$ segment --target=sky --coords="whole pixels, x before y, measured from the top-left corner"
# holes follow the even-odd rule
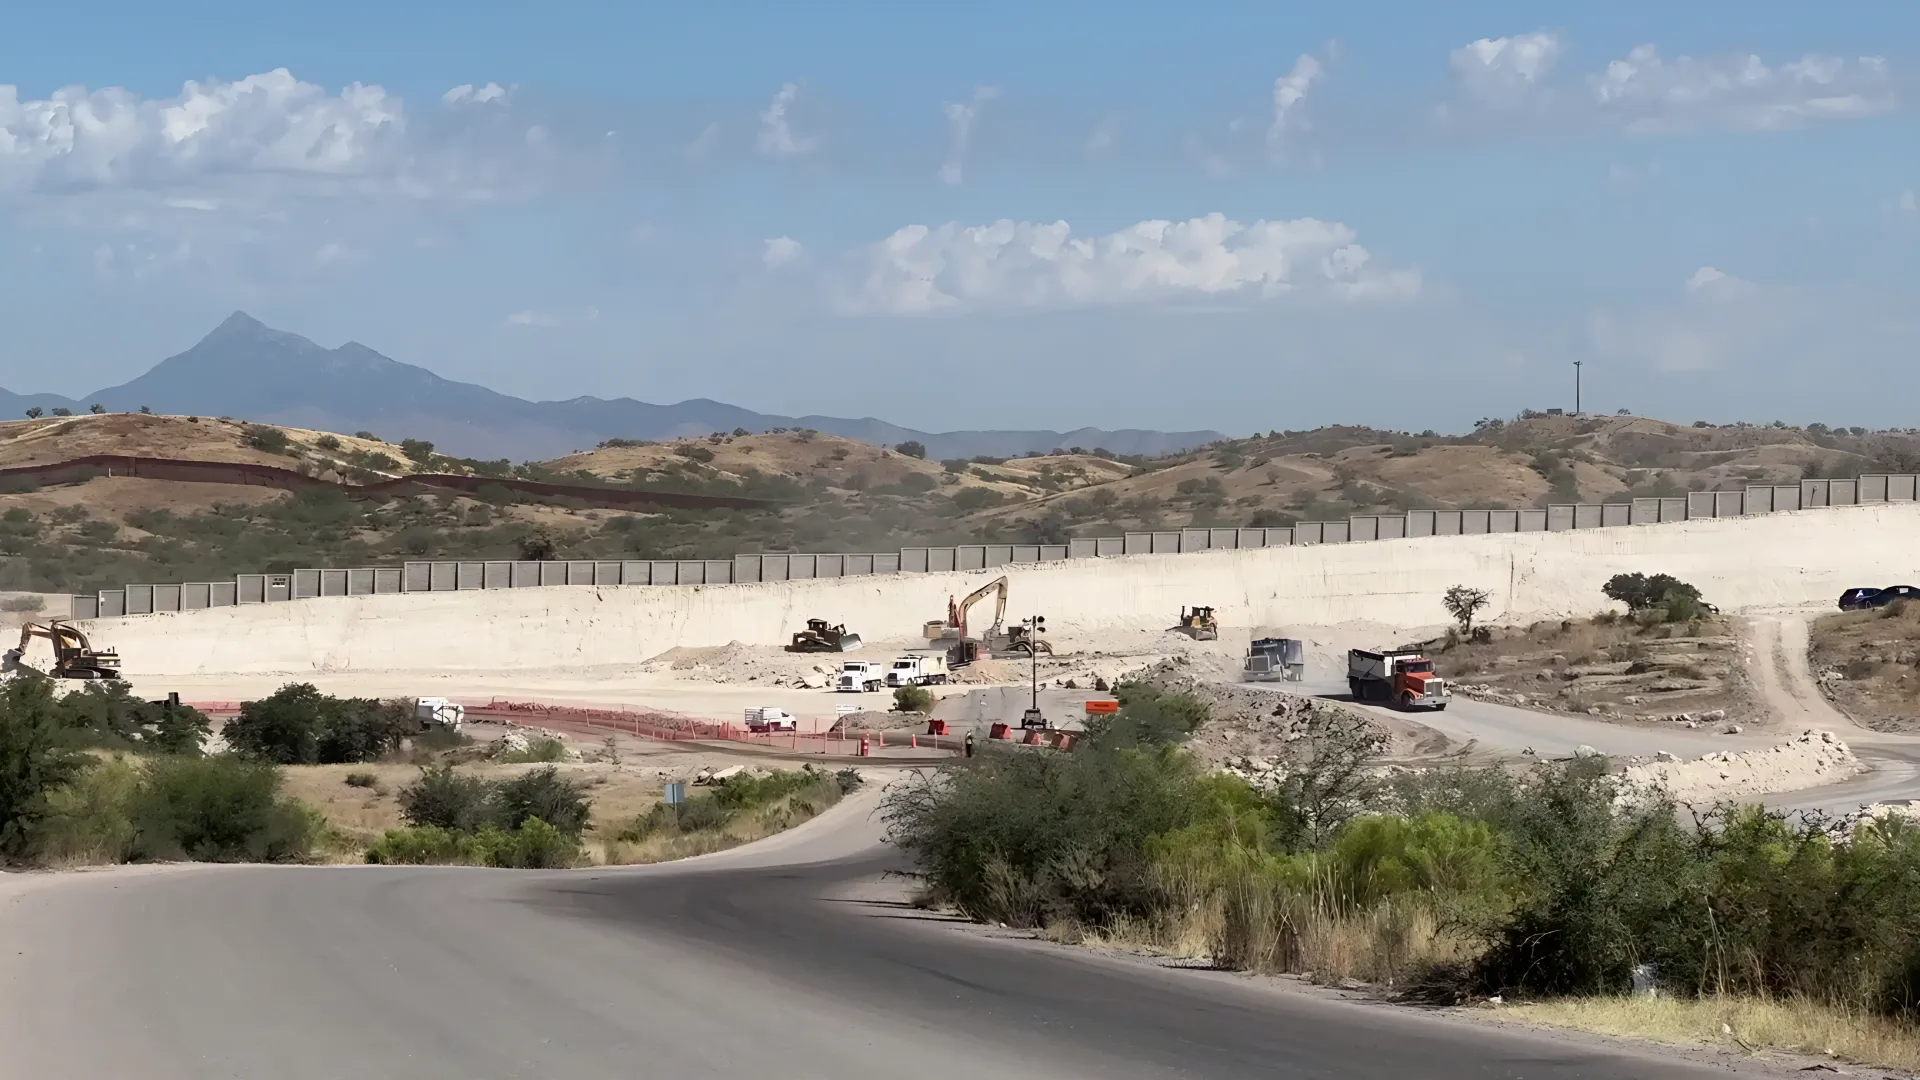
[[[875,416],[920,429],[1130,427],[1246,432],[1345,423],[1448,432],[1526,408],[1572,407],[1578,361],[1584,407],[1672,419],[1911,426],[1906,384],[1920,341],[1920,136],[1914,118],[1920,7],[1895,3],[1267,4],[566,3],[258,4],[97,0],[54,32],[0,38],[0,387],[77,396],[127,380],[191,344],[236,309],[331,347],[354,339],[399,360],[524,397],[714,398],[769,413]]]

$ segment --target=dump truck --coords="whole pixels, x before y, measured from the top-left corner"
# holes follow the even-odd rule
[[[844,625],[829,625],[825,619],[807,619],[807,629],[793,634],[787,652],[833,652],[852,651],[860,647],[862,640],[858,633],[850,633]]]
[[[1382,702],[1409,709],[1423,707],[1444,711],[1451,697],[1450,687],[1434,674],[1433,663],[1420,649],[1376,650],[1352,649],[1349,654],[1349,689],[1354,700]]]
[[[885,680],[877,665],[864,661],[845,661],[842,666],[835,680],[834,688],[835,692],[873,692],[879,690]]]
[[[797,731],[797,718],[783,709],[772,707],[757,707],[744,709],[744,718],[748,730],[753,733],[792,732]]]
[[[918,686],[947,683],[949,674],[947,660],[945,654],[928,654],[914,653],[895,658],[885,677],[885,683],[887,687]]]
[[[1195,606],[1190,609],[1182,607],[1177,631],[1186,634],[1195,640],[1218,640],[1218,621],[1211,606]]]
[[[465,714],[464,706],[442,697],[421,697],[416,699],[416,719],[424,729],[440,728],[457,731],[463,727]]]
[[[94,648],[85,632],[63,620],[50,620],[45,624],[29,622],[22,625],[18,645],[5,653],[5,669],[12,670],[22,667],[25,654],[35,636],[48,639],[53,652],[53,663],[45,673],[53,678],[89,680],[119,680],[121,659],[115,650]]]
[[[1280,638],[1261,638],[1251,641],[1247,655],[1243,662],[1242,681],[1258,682],[1277,681],[1301,681],[1304,676],[1304,642],[1298,639]]]

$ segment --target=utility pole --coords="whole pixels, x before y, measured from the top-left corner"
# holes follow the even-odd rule
[[[1574,361],[1573,364],[1576,370],[1576,403],[1574,413],[1575,417],[1582,414],[1581,404],[1581,378],[1583,361]]]
[[[1024,729],[1044,728],[1046,724],[1038,704],[1037,663],[1039,636],[1045,633],[1045,617],[1036,615],[1021,621],[1026,630],[1025,636],[1030,659],[1030,707],[1024,715],[1022,725]]]

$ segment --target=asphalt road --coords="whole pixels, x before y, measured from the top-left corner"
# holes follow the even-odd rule
[[[1723,1071],[1618,1049],[1278,989],[1219,973],[1171,971],[1028,943],[995,940],[893,904],[848,897],[848,889],[892,865],[891,850],[877,845],[871,793],[789,835],[718,857],[647,869],[526,873],[438,868],[188,868],[0,879],[0,1077],[326,1080],[656,1077],[715,1078],[1182,1077],[1662,1080],[1723,1075]]]

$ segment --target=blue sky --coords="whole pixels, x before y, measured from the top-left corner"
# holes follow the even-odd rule
[[[1911,111],[1920,8],[1742,3],[1571,5],[1247,5],[517,4],[139,5],[101,2],[66,33],[0,41],[0,385],[77,394],[125,380],[193,341],[235,308],[328,345],[356,339],[399,359],[527,397],[713,397],[769,412],[874,415],[922,428],[1101,425],[1250,430],[1336,422],[1460,430],[1480,416],[1568,403],[1571,361],[1585,360],[1589,406],[1680,419],[1912,424],[1900,387],[1920,343],[1920,148]]]

